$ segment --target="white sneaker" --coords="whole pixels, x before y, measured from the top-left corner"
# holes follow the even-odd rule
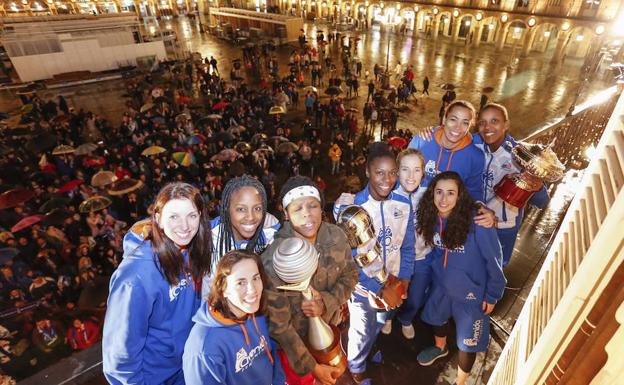
[[[391,320],[386,320],[384,325],[381,330],[381,333],[387,335],[391,334],[392,328],[392,320],[390,319]]]
[[[402,326],[402,333],[405,338],[409,340],[414,339],[415,335],[415,331],[413,325],[411,324],[407,326],[403,325]]]

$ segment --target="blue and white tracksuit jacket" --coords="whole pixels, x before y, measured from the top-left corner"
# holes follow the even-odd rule
[[[382,251],[387,271],[400,279],[409,280],[413,273],[415,256],[414,250],[415,238],[413,212],[410,201],[394,192],[384,201],[376,201],[369,195],[368,187],[356,194],[354,204],[358,205],[365,209],[371,217]],[[382,286],[379,282],[365,274],[359,267],[359,280],[356,289],[349,302],[350,318],[350,325],[348,336],[347,356],[349,370],[353,373],[363,373],[366,369],[366,359],[372,348],[374,342],[388,316],[387,312],[375,310],[369,303],[368,298],[361,294],[366,291],[378,293]],[[345,206],[334,206],[334,213],[336,217]]]
[[[482,153],[474,146],[471,135],[466,135],[456,147],[452,149],[444,148],[441,144],[441,138],[444,130],[436,129],[431,140],[427,140],[417,135],[412,140],[409,145],[409,148],[414,148],[419,150],[423,153],[425,160],[424,174],[417,193],[420,198],[422,196],[433,178],[438,174],[445,171],[454,171],[458,173],[471,196],[476,200],[481,200],[483,195],[483,179],[484,161]]]
[[[521,168],[514,162],[511,151],[518,143],[510,136],[506,135],[505,140],[501,146],[495,151],[491,152],[489,148],[483,141],[479,134],[473,134],[473,141],[475,146],[481,150],[484,156],[485,165],[483,175],[483,189],[484,193],[481,199],[490,209],[494,210],[498,220],[497,233],[503,249],[503,267],[508,264],[512,253],[516,238],[518,232],[523,219],[524,209],[519,209],[504,202],[501,198],[497,197],[494,191],[494,186],[500,182],[505,175],[521,172]],[[529,203],[539,208],[544,208],[548,203],[550,198],[544,185],[542,189],[534,194],[529,201]]]

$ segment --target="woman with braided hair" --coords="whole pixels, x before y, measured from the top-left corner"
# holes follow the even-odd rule
[[[263,185],[256,179],[248,175],[244,175],[229,180],[223,189],[220,215],[211,222],[213,247],[212,272],[216,271],[216,267],[222,255],[231,250],[244,249],[259,254],[273,241],[273,236],[279,228],[279,223],[275,217],[267,212],[267,196]],[[205,276],[202,289],[203,298],[207,298],[211,285],[211,276]]]

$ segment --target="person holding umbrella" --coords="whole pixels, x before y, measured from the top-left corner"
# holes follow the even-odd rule
[[[111,384],[184,384],[182,369],[182,356],[184,345],[193,324],[191,318],[200,306],[200,287],[202,277],[209,273],[212,253],[212,244],[203,200],[198,189],[186,183],[170,183],[161,189],[152,205],[150,218],[136,223],[124,238],[124,259],[111,278],[107,310],[104,326],[102,349],[104,375]]]

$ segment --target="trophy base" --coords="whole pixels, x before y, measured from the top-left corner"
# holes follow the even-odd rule
[[[505,175],[498,184],[494,187],[494,191],[498,197],[499,197],[505,202],[517,208],[521,208],[525,207],[530,199],[536,191],[527,189],[526,183],[522,183],[521,178],[518,177],[518,174],[513,174],[511,175]]]
[[[335,367],[340,370],[340,376],[347,369],[347,360],[346,355],[342,348],[341,341],[341,336],[340,332],[336,326],[330,325],[334,336],[332,344],[328,347],[321,350],[313,349],[308,345],[309,351],[318,363]]]

